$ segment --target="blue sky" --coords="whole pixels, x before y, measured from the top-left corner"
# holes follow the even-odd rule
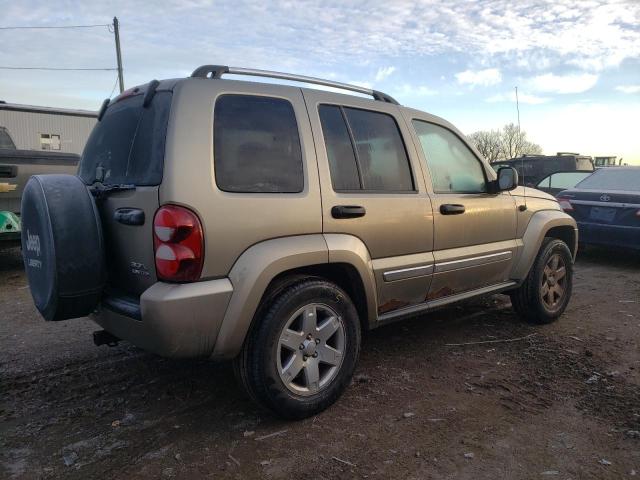
[[[547,153],[574,151],[591,155],[615,155],[630,163],[640,164],[640,0],[610,1],[586,0],[564,1],[509,0],[389,1],[345,2],[176,0],[151,2],[121,1],[104,2],[0,1],[0,26],[92,24],[110,23],[113,16],[119,16],[126,86],[144,83],[150,79],[186,76],[198,65],[212,63],[286,71],[372,86],[396,97],[402,103],[447,118],[467,134],[479,129],[497,128],[516,119],[514,86],[519,86],[522,129]],[[113,36],[105,27],[79,30],[0,30],[0,66],[115,67]],[[49,72],[0,70],[0,99],[17,103],[96,109],[115,86],[116,72]]]

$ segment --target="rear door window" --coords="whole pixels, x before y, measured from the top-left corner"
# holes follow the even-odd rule
[[[293,193],[302,192],[304,185],[303,167],[301,146],[297,123],[293,107],[289,101],[283,99],[260,96],[244,95],[223,95],[216,101],[214,113],[214,160],[216,183],[221,190],[229,192],[258,193]]]
[[[107,184],[131,184],[143,186],[158,185],[162,182],[166,134],[172,96],[171,92],[158,90],[148,108],[142,108],[143,94],[125,98],[108,107],[101,121],[96,124],[86,144],[79,167],[79,176],[87,184],[92,184],[97,180]]]
[[[326,146],[333,186],[335,191],[345,191],[362,190],[374,192],[397,192],[414,191],[414,185],[408,158],[397,124],[393,117],[384,113],[332,105],[322,105],[318,108]]]
[[[331,175],[332,184],[335,191],[342,191],[357,190],[362,188],[353,145],[348,129],[341,110],[338,106],[330,105],[322,105],[318,108],[324,136]]]

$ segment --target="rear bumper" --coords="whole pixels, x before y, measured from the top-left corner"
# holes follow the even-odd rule
[[[635,249],[640,249],[640,227],[599,224],[587,222],[578,222],[580,243],[600,245],[607,245]]]
[[[145,291],[140,298],[138,314],[135,314],[136,306],[129,301],[122,302],[104,302],[97,312],[91,318],[108,332],[121,339],[126,340],[144,349],[165,357],[184,358],[208,356],[212,353],[218,333],[233,291],[231,283],[227,278],[187,284],[174,284],[158,282]],[[119,303],[124,303],[127,309],[115,308]]]

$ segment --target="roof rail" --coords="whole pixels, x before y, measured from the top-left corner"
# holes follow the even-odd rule
[[[394,98],[382,92],[364,87],[312,77],[300,75],[278,72],[254,69],[216,65],[204,65],[197,68],[191,75],[191,77],[219,79],[224,74],[255,76],[273,78],[326,86],[356,92],[371,96],[376,100],[397,105],[400,105]]]

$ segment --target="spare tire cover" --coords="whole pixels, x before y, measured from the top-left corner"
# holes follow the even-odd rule
[[[22,226],[22,252],[29,285],[35,305],[45,319],[55,321],[86,316],[96,308],[105,284],[106,276],[104,248],[101,224],[94,200],[86,185],[76,175],[34,175],[28,180],[23,193],[21,206]]]

